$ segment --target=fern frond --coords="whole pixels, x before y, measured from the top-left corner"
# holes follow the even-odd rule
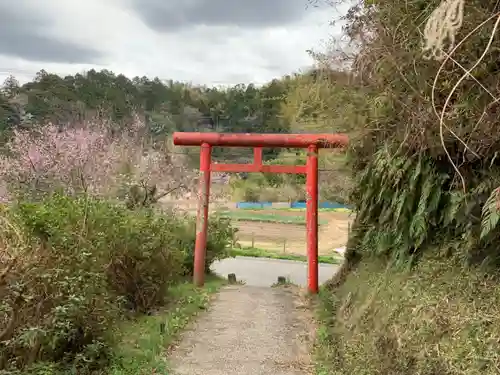
[[[497,225],[500,219],[500,211],[498,208],[498,200],[500,192],[500,187],[498,187],[492,191],[492,192],[485,203],[482,209],[481,234],[480,237],[482,239],[491,233],[491,232]]]

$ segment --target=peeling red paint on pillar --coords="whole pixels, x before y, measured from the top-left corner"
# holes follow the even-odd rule
[[[198,208],[196,226],[196,238],[194,256],[194,270],[193,281],[196,286],[204,286],[205,268],[206,248],[207,238],[209,205],[210,185],[210,180],[211,150],[211,146],[206,143],[201,144],[200,157],[200,174],[199,183]]]
[[[318,148],[314,145],[310,145],[308,149],[306,169],[307,169],[306,180],[306,220],[307,242],[308,274],[308,288],[309,292],[314,294],[318,292],[319,285],[318,280]]]

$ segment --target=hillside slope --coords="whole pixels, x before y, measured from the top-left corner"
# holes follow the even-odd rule
[[[347,277],[344,283],[333,290],[324,290],[321,299],[322,328],[320,332],[320,354],[321,364],[319,374],[342,375],[346,374],[365,375],[383,374],[388,375],[487,375],[500,373],[500,354],[498,347],[500,340],[500,288],[497,277],[486,274],[477,269],[466,269],[450,259],[435,257],[425,257],[410,273],[388,267],[383,261],[371,259],[364,260]]]

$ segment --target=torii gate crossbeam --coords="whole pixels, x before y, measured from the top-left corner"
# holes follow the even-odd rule
[[[306,219],[308,270],[308,290],[312,293],[318,293],[318,149],[323,148],[342,148],[348,145],[348,136],[344,134],[252,134],[222,133],[184,132],[174,132],[173,137],[174,145],[185,146],[200,146],[200,170],[199,197],[196,228],[196,240],[194,256],[194,284],[201,287],[204,283],[205,259],[208,221],[211,172],[254,172],[277,173],[306,174]],[[306,165],[262,165],[262,147],[275,148],[308,148]],[[211,161],[211,151],[213,146],[232,147],[254,147],[254,159],[253,164],[216,164]]]

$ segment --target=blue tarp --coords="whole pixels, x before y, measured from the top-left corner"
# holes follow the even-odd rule
[[[319,202],[318,207],[319,208],[329,209],[344,208],[349,208],[348,206],[335,202]],[[293,202],[290,204],[290,208],[306,208],[306,202]]]
[[[236,202],[236,208],[247,209],[251,209],[268,208],[272,207],[273,203],[271,202]],[[319,202],[318,208],[330,209],[341,208],[349,208],[349,206],[335,202]],[[302,209],[306,209],[306,202],[293,202],[289,204],[289,208]]]

